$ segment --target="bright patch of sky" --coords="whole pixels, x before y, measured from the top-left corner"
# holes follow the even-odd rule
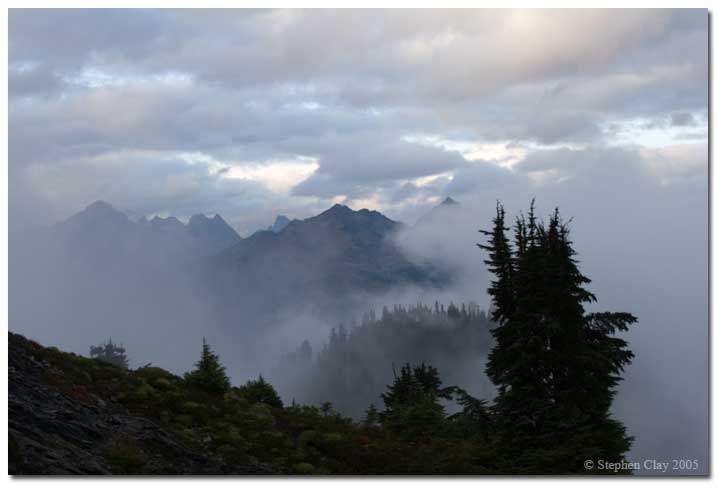
[[[236,179],[261,183],[275,193],[286,194],[290,189],[308,178],[319,169],[319,162],[314,158],[298,155],[292,160],[274,160],[255,162],[220,161],[209,155],[201,153],[182,153],[179,158],[191,165],[199,164],[205,166],[211,175],[216,175],[220,178],[231,179]]]
[[[181,86],[191,84],[194,78],[191,74],[176,72],[171,72],[152,74],[122,74],[114,72],[107,72],[99,69],[91,68],[85,68],[79,72],[62,77],[65,82],[73,85],[77,85],[89,88],[118,87],[132,85],[149,85],[156,84]]]
[[[678,125],[674,124],[675,115],[656,120],[644,118],[635,118],[624,121],[616,121],[605,124],[602,128],[604,132],[613,133],[613,137],[607,137],[607,144],[617,146],[632,145],[648,148],[663,148],[677,144],[684,143],[688,140],[707,143],[708,131],[707,121],[703,113],[690,113],[681,114],[681,119],[685,118],[685,122]]]
[[[422,144],[441,148],[445,150],[459,152],[467,161],[483,161],[492,163],[505,168],[510,168],[524,159],[530,151],[539,150],[547,150],[564,149],[579,150],[584,149],[585,145],[567,143],[552,145],[544,145],[526,141],[519,143],[508,141],[493,142],[458,140],[447,139],[437,135],[408,135],[401,138],[405,141],[416,144]],[[435,179],[437,175],[432,175],[426,178]]]
[[[248,164],[232,166],[222,175],[225,178],[234,178],[243,180],[256,181],[262,183],[275,193],[287,193],[290,189],[308,178],[319,169],[319,164],[315,159],[304,157],[299,157],[293,161],[272,161],[246,165]]]
[[[442,173],[421,177],[411,180],[411,182],[418,187],[423,187],[428,185],[434,182],[438,179],[442,178],[446,178],[450,180],[453,179],[453,172],[445,172]]]

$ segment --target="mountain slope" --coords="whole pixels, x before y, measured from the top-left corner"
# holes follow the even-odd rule
[[[434,225],[441,221],[451,217],[462,210],[461,204],[449,196],[438,205],[434,207],[418,219],[414,226],[415,227],[420,227],[424,225]]]
[[[16,334],[9,333],[9,391],[8,395],[9,473],[13,475],[146,474],[265,474],[274,472],[269,466],[253,462],[229,464],[216,454],[208,454],[206,448],[186,434],[181,435],[163,424],[161,420],[148,418],[147,414],[130,409],[136,386],[144,386],[145,392],[157,392],[142,377],[109,364],[45,348]]]
[[[187,225],[187,229],[190,235],[199,241],[201,247],[205,255],[213,255],[238,243],[242,238],[218,213],[211,219],[203,214],[192,215]]]
[[[320,307],[337,307],[354,294],[381,293],[395,286],[414,286],[437,287],[442,285],[445,278],[435,275],[429,267],[420,267],[409,261],[394,243],[394,236],[403,227],[400,223],[390,220],[379,212],[366,210],[355,211],[345,206],[337,204],[323,213],[309,219],[292,221],[279,233],[268,231],[257,232],[213,259],[213,277],[222,276],[219,294],[231,292],[230,300],[242,302],[246,308],[275,308],[283,304],[314,304]]]
[[[137,475],[309,475],[495,474],[508,471],[489,444],[455,437],[437,437],[413,441],[380,426],[367,426],[344,417],[333,411],[305,405],[270,406],[243,396],[242,391],[234,387],[224,394],[212,394],[193,387],[177,376],[157,367],[124,370],[108,363],[62,352],[56,348],[46,348],[17,334],[8,333],[9,374],[8,397],[8,473],[14,475],[132,474]]]
[[[281,232],[291,221],[287,217],[283,215],[278,215],[275,220],[274,224],[268,228],[268,230],[277,233]]]

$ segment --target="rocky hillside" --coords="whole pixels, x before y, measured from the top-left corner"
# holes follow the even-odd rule
[[[107,363],[44,347],[17,334],[9,333],[9,474],[16,475],[134,474],[427,474],[460,474],[495,473],[501,470],[493,466],[494,455],[488,447],[461,439],[440,438],[410,441],[377,426],[369,426],[338,415],[328,403],[319,408],[311,406],[271,406],[243,398],[239,389],[220,395],[193,390],[183,379],[157,367],[148,366],[135,370],[125,370]]]
[[[231,474],[252,474],[273,473],[272,469],[259,463],[229,464],[220,457],[210,455],[201,443],[162,427],[159,423],[128,408],[128,388],[139,380],[137,395],[152,388],[140,380],[141,374],[128,372],[109,364],[45,348],[16,334],[9,333],[9,473],[15,475],[94,474]]]

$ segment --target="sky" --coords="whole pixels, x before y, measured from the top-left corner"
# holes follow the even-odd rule
[[[410,225],[449,195],[463,205],[460,217],[433,226],[408,228],[396,238],[411,259],[447,263],[463,273],[450,298],[487,304],[488,275],[475,245],[501,199],[512,218],[535,198],[540,216],[559,206],[570,223],[580,265],[599,301],[592,310],[629,311],[640,319],[627,337],[636,356],[620,388],[613,410],[636,438],[630,460],[698,458],[705,473],[708,460],[708,18],[706,10],[437,10],[433,11],[171,10],[11,10],[9,16],[9,207],[11,251],[23,248],[25,227],[55,223],[101,198],[133,216],[220,214],[244,237],[271,224],[277,214],[306,219],[337,203],[376,210]],[[231,346],[217,345],[222,358],[232,357]],[[173,359],[143,357],[162,365]]]
[[[534,10],[315,11],[293,10],[12,10],[9,16],[9,87],[10,211],[24,219],[61,220],[100,198],[135,215],[174,215],[185,219],[196,212],[220,213],[244,235],[271,224],[276,213],[303,219],[337,203],[380,210],[393,219],[412,222],[447,195],[464,201],[479,192],[501,193],[511,183],[529,178],[534,187],[574,179],[582,164],[610,151],[624,151],[668,185],[704,176],[707,157],[708,44],[707,15],[705,10]],[[569,156],[572,163],[558,167],[551,162]]]

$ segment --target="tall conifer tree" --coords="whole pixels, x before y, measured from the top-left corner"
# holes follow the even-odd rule
[[[481,247],[489,252],[488,266],[496,278],[489,289],[498,325],[492,332],[496,340],[487,365],[487,373],[499,390],[493,409],[501,445],[523,466],[545,473],[548,463],[555,472],[572,472],[581,470],[585,459],[621,460],[630,447],[631,440],[622,424],[610,417],[610,408],[621,373],[634,357],[624,340],[613,335],[626,330],[637,319],[629,313],[586,313],[584,305],[597,299],[584,287],[591,281],[579,271],[569,234],[568,224],[562,221],[557,208],[551,216],[547,227],[536,220],[533,201],[527,218],[521,217],[516,221],[513,250],[508,244],[505,234],[503,209],[498,205],[493,230],[483,233],[489,236],[489,243]],[[507,281],[507,264],[511,264],[511,280]],[[511,249],[508,260],[499,250]],[[511,298],[511,308],[507,308],[507,297]]]
[[[220,364],[219,358],[212,350],[203,337],[203,343],[201,357],[199,361],[195,364],[196,368],[194,371],[185,374],[185,380],[191,385],[205,391],[219,394],[227,392],[231,386],[225,367]]]

